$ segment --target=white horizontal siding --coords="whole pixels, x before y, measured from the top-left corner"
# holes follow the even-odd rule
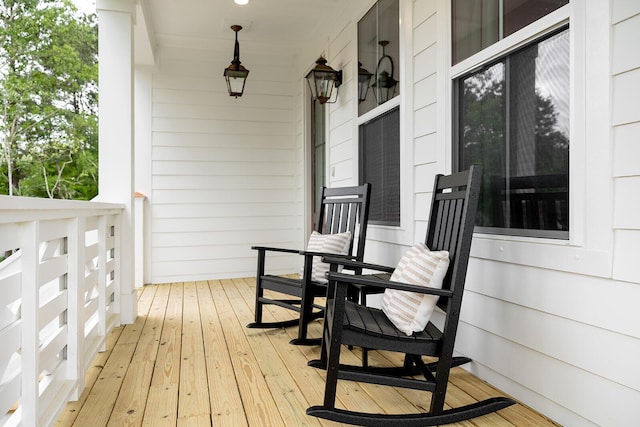
[[[640,255],[640,230],[616,230],[614,235],[615,237],[615,256],[613,276],[615,279],[633,282],[636,286],[640,286],[640,269],[639,265]]]
[[[298,247],[297,244],[299,237],[296,233],[289,230],[273,229],[271,230],[263,230],[258,234],[253,230],[234,230],[185,232],[187,231],[157,233],[153,235],[153,244],[154,248],[177,248],[193,246],[201,247],[210,244],[224,244],[229,241],[252,241],[251,245],[263,246]]]
[[[414,106],[416,109],[430,105],[436,102],[437,98],[437,83],[436,76],[437,75],[433,74],[417,82],[414,86]]]
[[[640,14],[640,2],[633,0],[613,0],[612,3],[612,23],[618,23],[636,15]]]
[[[290,168],[291,162],[283,161],[275,161],[267,163],[231,162],[199,162],[179,161],[168,159],[164,160],[153,160],[152,173],[157,176],[164,175],[173,175],[196,174],[202,176],[240,176],[244,175],[271,176],[280,176],[282,175],[291,176],[292,172]]]
[[[618,0],[613,2],[612,59],[613,89],[613,129],[614,146],[613,151],[614,190],[614,204],[615,252],[613,278],[640,284],[640,269],[637,264],[640,257],[640,223],[638,212],[640,205],[640,166],[638,160],[640,156],[640,145],[637,140],[640,130],[640,110],[637,105],[640,94],[640,57],[637,42],[640,38],[640,8],[636,2]]]
[[[491,378],[491,382],[504,390],[508,390],[526,403],[535,402],[532,406],[560,424],[573,427],[600,426],[631,427],[635,426],[638,395],[636,391],[594,374],[548,356],[533,349],[515,344],[501,337],[465,323],[461,323],[457,338],[457,350],[473,358],[472,371]],[[612,362],[610,358],[602,359],[602,363]],[[491,370],[482,369],[487,367]]]
[[[636,122],[631,124],[616,126],[613,133],[614,145],[613,161],[614,163],[614,175],[618,177],[627,176],[640,175],[640,163],[637,158],[640,158],[640,144],[638,141],[638,135],[640,135],[640,122]]]
[[[328,112],[327,157],[329,172],[327,176],[327,185],[334,187],[357,185],[358,179],[357,162],[354,158],[357,147],[354,130],[356,126],[354,114],[357,108],[357,103],[354,99],[356,81],[352,78],[357,74],[357,42],[354,38],[356,22],[348,21],[329,43],[328,62],[335,69],[342,70],[343,82],[339,89],[339,93],[335,103],[331,104],[325,104]]]
[[[287,247],[301,247],[301,204],[299,186],[299,149],[296,145],[296,115],[293,107],[295,91],[290,74],[293,57],[281,56],[275,61],[265,53],[243,52],[243,63],[250,71],[244,95],[237,99],[228,96],[222,73],[230,58],[228,52],[173,47],[169,44],[160,51],[160,66],[153,76],[152,148],[151,152],[152,190],[150,197],[151,267],[153,283],[249,276],[255,274],[256,253],[249,248],[253,245],[281,245]],[[295,272],[299,261],[289,256],[278,256],[270,265],[279,272]]]
[[[635,43],[640,37],[640,13],[614,25],[612,37],[613,41],[612,46],[612,74],[616,74],[637,68],[640,68],[640,51]]]

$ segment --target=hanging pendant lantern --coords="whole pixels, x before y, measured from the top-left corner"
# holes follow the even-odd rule
[[[229,67],[226,68],[224,72],[224,76],[227,83],[228,91],[230,96],[239,97],[243,95],[245,83],[249,72],[241,63],[239,56],[239,51],[238,32],[243,28],[238,25],[232,25],[231,28],[235,33],[234,57]]]

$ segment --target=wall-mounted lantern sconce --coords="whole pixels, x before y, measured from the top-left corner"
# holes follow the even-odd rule
[[[363,65],[358,61],[358,99],[359,103],[364,102],[366,99],[367,94],[371,81],[371,77],[374,75],[370,72],[361,66]]]
[[[382,48],[382,55],[378,62],[376,70],[376,82],[370,86],[374,89],[374,94],[376,98],[378,105],[382,104],[390,99],[394,97],[396,87],[398,82],[393,78],[394,70],[394,64],[392,58],[385,53],[385,46],[390,42],[386,41],[380,41],[379,44]],[[390,73],[385,69],[381,69],[382,61],[387,59],[390,64]]]
[[[235,33],[234,57],[230,66],[225,69],[224,74],[228,89],[229,95],[237,97],[242,96],[246,80],[249,72],[241,63],[239,56],[238,31],[242,30],[242,26],[236,25],[232,25],[231,28]]]
[[[335,102],[336,97],[333,97],[334,101],[331,101],[334,88],[338,88],[342,82],[342,71],[337,71],[327,65],[327,61],[322,56],[316,61],[316,65],[305,77],[309,85],[313,99],[318,101],[321,104]]]

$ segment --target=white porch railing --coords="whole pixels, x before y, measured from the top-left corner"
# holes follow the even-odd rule
[[[0,343],[0,426],[48,426],[54,423],[67,401],[77,399],[84,388],[84,376],[96,354],[105,349],[105,337],[119,322],[119,231],[123,205],[113,204],[0,196]]]

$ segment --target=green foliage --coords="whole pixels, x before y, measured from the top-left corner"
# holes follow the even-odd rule
[[[2,145],[0,156],[0,194],[71,199],[89,199],[97,195],[98,153],[97,107],[98,95],[97,23],[94,15],[86,16],[80,14],[70,0],[0,0],[0,138]]]

